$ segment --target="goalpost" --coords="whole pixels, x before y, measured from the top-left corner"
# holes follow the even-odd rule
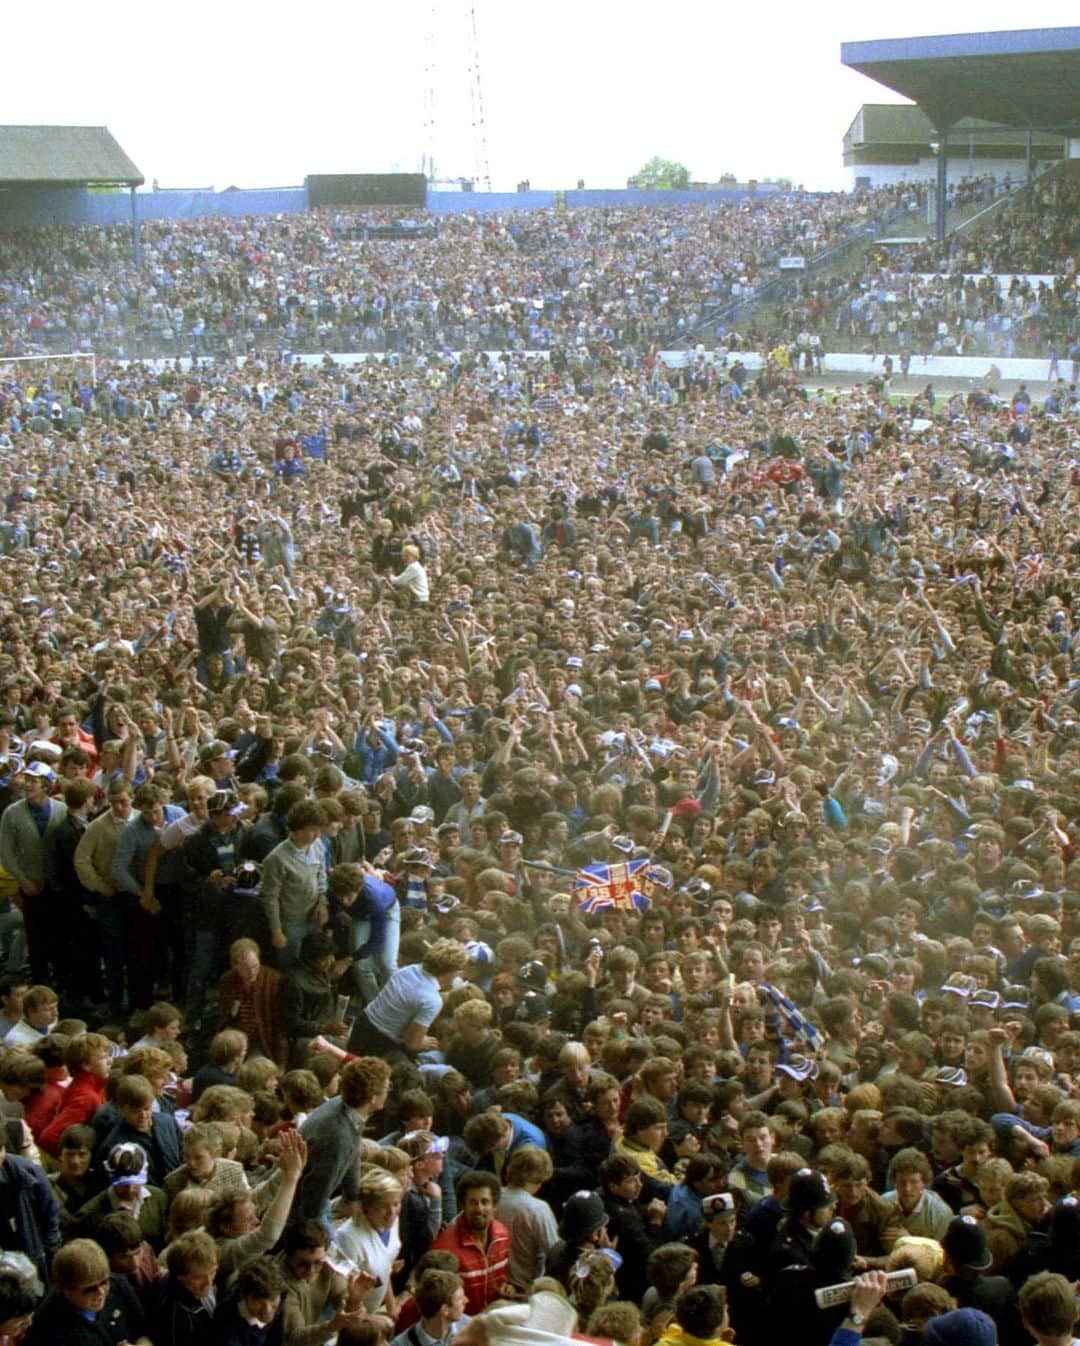
[[[90,388],[96,387],[96,357],[92,350],[65,354],[54,354],[23,356],[0,356],[0,377],[5,377],[9,366],[21,366],[21,377],[25,378],[35,364],[42,367],[40,378],[48,377],[53,380],[59,380],[66,385],[72,376],[78,378],[82,386],[87,386],[84,382],[88,375]]]

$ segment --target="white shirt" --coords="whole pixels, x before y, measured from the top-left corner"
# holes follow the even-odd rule
[[[3,1038],[4,1044],[9,1047],[20,1046],[26,1046],[31,1047],[40,1042],[47,1035],[49,1028],[43,1031],[34,1028],[24,1019],[20,1019]]]
[[[429,599],[429,586],[426,572],[419,561],[412,561],[400,574],[391,577],[391,583],[397,588],[404,589],[408,591],[417,603],[427,603]]]
[[[397,1224],[391,1230],[388,1244],[384,1244],[381,1236],[362,1215],[357,1219],[351,1219],[337,1229],[333,1240],[335,1247],[361,1270],[367,1271],[378,1278],[378,1282],[362,1301],[368,1312],[377,1312],[382,1304],[390,1284],[392,1266],[400,1254],[401,1242]]]
[[[159,841],[165,850],[171,851],[180,847],[187,838],[199,830],[204,819],[199,819],[194,813],[189,812],[163,828]]]
[[[418,964],[411,964],[394,972],[386,985],[364,1011],[375,1028],[395,1042],[402,1043],[409,1025],[414,1021],[428,1028],[441,1011],[443,1002],[437,981]]]

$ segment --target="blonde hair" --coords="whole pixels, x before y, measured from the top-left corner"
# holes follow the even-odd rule
[[[487,1000],[476,998],[471,998],[458,1005],[453,1012],[453,1021],[456,1026],[466,1025],[476,1028],[485,1028],[491,1023],[494,1011],[492,1006]]]
[[[188,1231],[200,1228],[204,1225],[211,1202],[217,1193],[208,1188],[196,1187],[187,1187],[178,1192],[171,1202],[168,1209],[168,1219],[165,1234],[166,1243],[170,1243]]]
[[[252,1097],[236,1086],[224,1085],[213,1085],[205,1090],[191,1112],[192,1119],[196,1121],[227,1121],[238,1122],[239,1118],[246,1116],[252,1112],[254,1105]]]
[[[996,1184],[1004,1191],[1005,1186],[1014,1175],[1014,1170],[1007,1160],[1001,1157],[993,1157],[979,1166],[975,1176],[976,1186],[980,1187],[984,1184]]]
[[[412,1157],[404,1150],[395,1146],[379,1146],[379,1154],[372,1158],[373,1165],[395,1176],[406,1171],[411,1167]]]
[[[864,1082],[852,1088],[844,1098],[843,1103],[844,1108],[852,1117],[857,1113],[863,1111],[880,1111],[882,1099],[880,1090],[874,1083]]]
[[[365,1171],[361,1176],[358,1187],[358,1199],[362,1209],[369,1209],[384,1201],[400,1200],[403,1194],[403,1189],[398,1179],[382,1168],[373,1168]]]
[[[920,1283],[934,1281],[941,1274],[944,1264],[944,1253],[940,1243],[935,1240],[919,1236],[903,1235],[897,1240],[888,1256],[886,1270],[890,1271],[907,1268],[914,1269]]]
[[[277,1085],[282,1073],[280,1067],[273,1061],[265,1057],[255,1056],[244,1061],[237,1072],[236,1087],[249,1094],[261,1091],[275,1093]]]
[[[60,1290],[77,1290],[86,1282],[106,1280],[110,1274],[108,1258],[101,1247],[91,1239],[75,1239],[58,1249],[52,1263],[52,1279]]]

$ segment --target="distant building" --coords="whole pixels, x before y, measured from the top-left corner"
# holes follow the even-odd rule
[[[928,117],[918,106],[898,104],[863,104],[845,134],[843,142],[843,158],[850,188],[935,180],[938,160],[930,145],[936,134]],[[964,118],[956,124],[949,136],[947,158],[948,183],[952,186],[963,179],[993,174],[999,182],[1007,176],[1017,182],[1026,176],[1026,133],[1022,130],[1004,129],[974,118]],[[1032,163],[1036,174],[1067,155],[1065,137],[1040,131],[1032,132]]]

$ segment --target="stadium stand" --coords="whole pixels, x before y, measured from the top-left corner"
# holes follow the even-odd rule
[[[760,372],[699,349],[668,365],[655,341],[768,284],[783,257],[845,260],[913,197],[909,186],[849,197],[776,196],[746,207],[558,211],[443,220],[426,237],[332,213],[149,225],[137,267],[128,234],[62,227],[17,233],[0,249],[0,637],[0,1336],[32,1346],[321,1346],[569,1346],[570,1341],[763,1346],[782,1337],[835,1346],[922,1336],[929,1346],[1067,1346],[1075,1330],[1080,1136],[1080,397],[1080,345],[1062,354],[1045,386],[892,387],[885,371],[853,389],[807,386],[795,365],[821,370],[820,328],[780,339]],[[872,326],[899,307],[912,342],[943,322],[980,341],[1006,319],[1034,343],[1067,335],[1078,198],[1069,174],[1052,172],[966,234],[899,267],[874,253],[857,277],[812,276],[833,307],[785,315],[788,325],[837,313]],[[991,281],[1039,260],[1055,274],[1054,295]],[[918,1285],[887,1303],[886,1270],[913,1270]],[[903,290],[897,306],[863,299],[884,282]],[[387,358],[334,360],[326,346]]]

